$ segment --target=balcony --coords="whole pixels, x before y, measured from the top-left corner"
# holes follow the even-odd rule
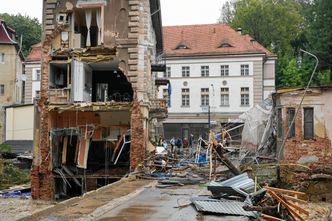
[[[150,115],[152,118],[163,119],[167,118],[167,112],[168,114],[167,108],[167,104],[165,99],[151,99],[150,102],[151,103],[150,110]]]
[[[71,89],[69,88],[62,88],[60,89],[49,89],[49,102],[53,104],[67,104],[67,103],[71,102]]]

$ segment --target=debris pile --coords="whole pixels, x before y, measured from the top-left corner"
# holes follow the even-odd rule
[[[305,217],[309,217],[309,212],[303,208],[300,204],[307,205],[307,200],[299,199],[305,197],[305,193],[291,190],[275,188],[267,186],[255,192],[257,186],[253,180],[249,178],[247,172],[239,175],[224,181],[213,181],[208,184],[207,188],[212,194],[212,196],[194,197],[191,199],[193,204],[198,212],[225,215],[231,215],[252,217],[260,220],[277,221],[296,221],[298,220],[305,221]]]

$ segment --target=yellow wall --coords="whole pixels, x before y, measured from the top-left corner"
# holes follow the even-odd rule
[[[0,96],[0,101],[1,105],[12,104],[15,100],[14,92],[15,90],[16,67],[16,55],[17,53],[14,45],[0,45],[0,53],[4,53],[5,55],[5,61],[4,63],[0,63],[0,84],[4,84],[5,86],[5,92],[4,96]]]
[[[27,106],[23,106],[11,107],[6,109],[6,140],[33,140],[33,126],[34,118],[33,120],[34,112],[34,107],[33,105],[29,105]]]

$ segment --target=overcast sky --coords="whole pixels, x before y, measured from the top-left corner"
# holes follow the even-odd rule
[[[205,0],[201,1],[197,0],[161,0],[162,10],[163,26],[176,25],[199,24],[203,24],[216,23],[216,22],[220,15],[220,10],[223,3],[227,0]],[[15,14],[20,13],[34,18],[35,17],[41,21],[42,11],[42,0],[0,0],[0,13],[6,12],[10,14]]]

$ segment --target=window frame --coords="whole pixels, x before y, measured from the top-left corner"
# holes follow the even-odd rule
[[[241,64],[240,67],[241,72],[241,76],[249,76],[249,64]]]
[[[282,112],[282,108],[278,108],[277,111],[277,136],[278,138],[282,138],[283,136],[283,125]]]
[[[170,78],[171,76],[171,67],[167,66],[169,67],[166,67],[166,72],[163,73],[163,77],[166,78]]]
[[[249,87],[241,87],[240,90],[240,102],[241,106],[250,106],[250,91]]]
[[[293,126],[290,128],[291,123],[293,119],[295,116],[296,111],[295,108],[287,108],[287,125],[289,129],[288,136],[287,138],[289,139],[290,138],[294,138],[296,135],[296,130],[295,126],[296,122],[294,122]]]
[[[182,66],[181,71],[182,69],[182,77],[186,77],[184,78],[190,77],[190,66]]]
[[[5,85],[4,84],[0,84],[0,96],[4,96],[5,94]]]
[[[0,64],[4,64],[5,62],[5,53],[1,52],[0,55]]]
[[[209,96],[209,88],[201,88],[201,106],[209,106],[209,99],[210,101]]]
[[[314,108],[312,107],[304,107],[303,110],[303,134],[304,140],[312,140],[314,137]],[[306,126],[307,124],[311,125],[310,128],[310,135],[307,135],[306,130],[307,132]],[[311,118],[309,121],[306,116],[307,116],[307,111],[311,111]]]
[[[32,80],[35,81],[41,81],[41,69],[39,68],[33,68],[33,73]],[[39,78],[37,77],[38,75],[38,70],[39,72]]]
[[[168,89],[166,88],[163,89],[163,93],[162,96],[163,94],[163,99],[165,99],[167,107],[170,107],[170,97],[168,91]]]
[[[220,72],[221,76],[229,76],[229,65],[220,65]]]
[[[226,107],[230,105],[229,102],[229,87],[221,87],[220,90],[220,106]],[[223,97],[226,98],[228,99],[223,99]],[[227,102],[224,101],[226,100]]]
[[[207,65],[202,65],[201,68],[201,77],[209,77],[209,66]]]
[[[181,107],[190,107],[190,89],[188,88],[182,88],[181,91]]]

